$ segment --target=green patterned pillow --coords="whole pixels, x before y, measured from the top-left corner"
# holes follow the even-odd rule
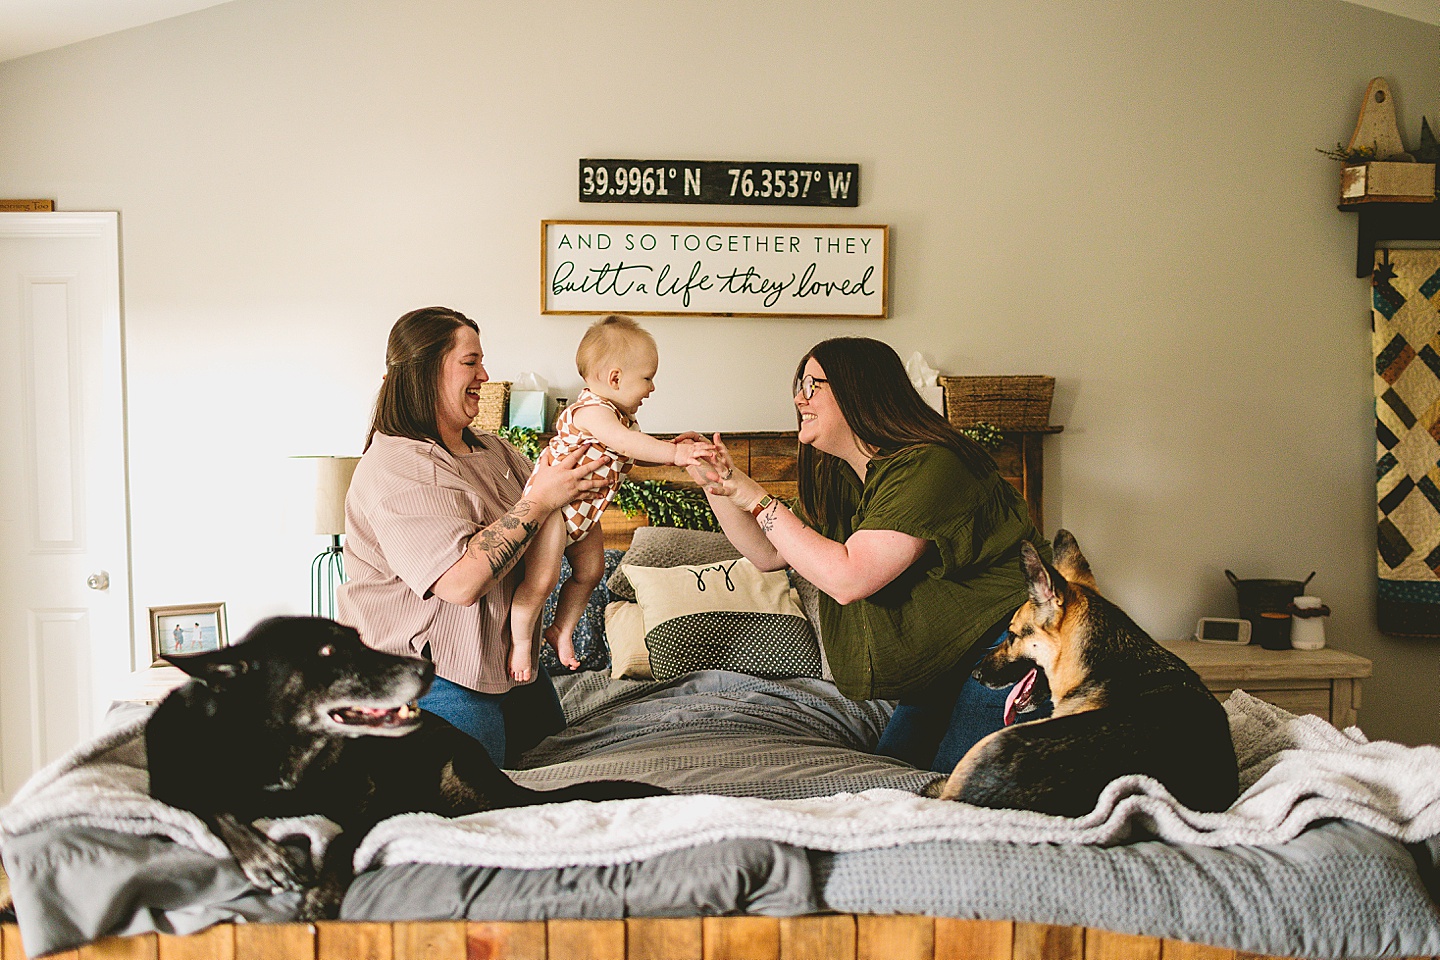
[[[645,623],[645,642],[655,680],[667,680],[695,670],[720,669],[769,678],[821,677],[821,660],[816,638],[791,589],[785,571],[762,573],[744,558],[701,564],[660,568],[625,565],[623,569],[634,589]]]

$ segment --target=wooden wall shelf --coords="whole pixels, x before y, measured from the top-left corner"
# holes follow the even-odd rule
[[[1357,213],[1359,217],[1356,268],[1356,278],[1368,277],[1373,273],[1374,253],[1377,242],[1397,240],[1440,240],[1440,203],[1371,202],[1338,205],[1340,211]]]

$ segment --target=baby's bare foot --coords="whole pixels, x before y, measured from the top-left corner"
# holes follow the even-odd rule
[[[557,656],[561,663],[573,670],[579,668],[580,664],[573,645],[573,636],[568,634],[562,638],[559,631],[553,624],[544,630],[544,639],[556,649]]]
[[[512,679],[518,682],[527,682],[531,679],[532,661],[530,643],[512,643],[509,661],[509,672]]]

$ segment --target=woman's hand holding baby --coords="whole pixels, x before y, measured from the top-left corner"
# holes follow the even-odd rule
[[[582,462],[585,447],[580,447],[559,460],[551,462],[548,455],[542,457],[530,482],[528,499],[548,514],[583,495],[602,488],[610,481],[590,475],[605,462],[599,459]]]

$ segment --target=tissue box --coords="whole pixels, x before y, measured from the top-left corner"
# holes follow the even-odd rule
[[[938,384],[934,386],[923,386],[916,389],[922,398],[930,407],[943,415],[946,413],[944,387]]]
[[[547,430],[549,426],[546,421],[547,405],[547,392],[539,390],[518,390],[511,388],[509,396],[508,424],[513,427],[527,427],[543,432]]]

